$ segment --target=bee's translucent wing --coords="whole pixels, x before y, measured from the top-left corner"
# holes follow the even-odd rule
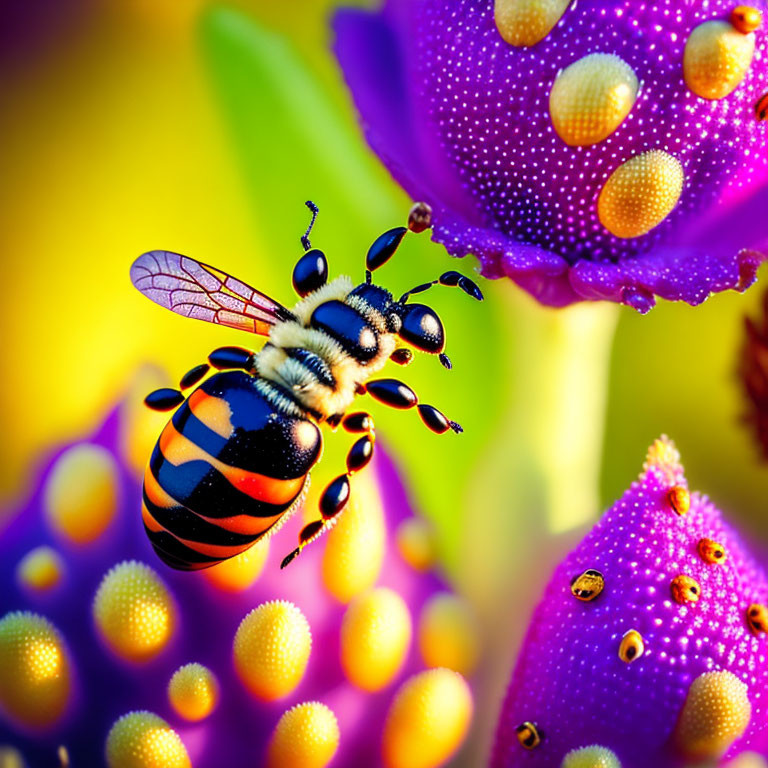
[[[130,274],[133,285],[142,293],[156,303],[178,314],[267,336],[271,327],[278,321],[292,318],[291,313],[284,307],[270,298],[224,272],[177,253],[158,250],[143,254],[131,265]]]

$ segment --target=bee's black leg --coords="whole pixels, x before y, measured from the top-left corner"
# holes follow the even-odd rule
[[[450,429],[457,433],[463,432],[463,428],[457,423],[448,419],[437,409],[430,405],[420,404],[416,393],[404,383],[395,379],[380,379],[367,382],[366,390],[374,399],[393,408],[406,409],[417,407],[422,420],[427,427],[438,434],[442,434]]]
[[[285,567],[298,556],[304,547],[316,539],[333,526],[348,502],[350,494],[349,477],[367,466],[373,455],[375,436],[373,420],[369,414],[360,412],[348,415],[342,422],[343,428],[352,433],[365,433],[351,446],[346,459],[347,472],[334,479],[325,489],[319,501],[321,518],[306,524],[299,534],[299,546],[282,560],[281,569]]]
[[[255,361],[256,353],[245,348],[233,346],[216,348],[209,356],[208,360],[211,366],[218,370],[233,369],[249,371],[253,371]]]

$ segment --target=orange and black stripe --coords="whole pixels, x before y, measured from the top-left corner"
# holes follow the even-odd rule
[[[160,557],[172,567],[189,570],[204,568],[242,552],[267,532],[294,503],[302,491],[309,471],[319,457],[321,442],[320,432],[312,422],[278,412],[256,388],[254,377],[243,372],[230,371],[214,375],[191,394],[166,426],[154,450],[145,474],[143,497],[143,518],[146,532]]]

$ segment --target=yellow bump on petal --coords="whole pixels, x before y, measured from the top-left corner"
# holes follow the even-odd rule
[[[10,612],[0,620],[0,706],[13,719],[26,726],[41,728],[51,726],[64,715],[71,696],[71,662],[67,648],[59,631],[43,616],[30,612]]]
[[[674,485],[669,491],[667,495],[668,502],[677,515],[684,516],[690,511],[690,492],[684,485]]]
[[[715,760],[721,757],[734,742],[743,735],[750,721],[752,710],[746,685],[728,670],[703,673],[692,682],[677,726],[676,737],[678,744],[687,757],[699,760]]]
[[[494,0],[494,15],[496,26],[504,40],[514,46],[532,46],[544,39],[551,31],[565,12],[571,0]]]
[[[384,726],[383,741],[383,757],[386,768],[435,768],[448,760],[464,741],[472,718],[473,708],[472,694],[464,678],[459,674],[450,670],[439,668],[419,673],[411,677],[400,686],[389,709]]]
[[[168,697],[171,705],[178,715],[189,721],[199,721],[208,716],[214,709],[218,700],[218,684],[215,676],[210,669],[198,663],[188,663],[177,670],[171,678],[168,688]]]
[[[125,561],[115,566],[104,576],[96,593],[93,608],[94,621],[105,643],[119,656],[127,660],[138,662],[146,661],[158,655],[168,644],[173,634],[176,621],[174,605],[169,590],[154,570],[145,564],[135,561]]]
[[[701,24],[692,31],[685,45],[683,66],[685,82],[691,91],[702,98],[713,100],[724,98],[737,88],[743,79],[751,63],[755,47],[755,37],[753,33],[745,34],[739,31],[729,22],[718,20],[711,20]]]
[[[621,762],[613,751],[605,747],[598,745],[592,745],[573,750],[566,755],[561,764],[561,768],[621,768]]]
[[[725,768],[768,768],[768,763],[760,754],[753,752],[743,752],[733,760],[728,762],[725,766]]]
[[[192,768],[186,748],[178,735],[162,718],[148,711],[133,711],[119,718],[113,725],[108,734],[106,744],[106,757],[108,768]]]
[[[26,768],[26,764],[21,753],[13,747],[5,746],[0,746],[0,768]]]
[[[683,477],[683,469],[680,455],[673,441],[664,434],[660,438],[656,439],[647,452],[646,459],[643,466],[643,471],[648,472],[651,468],[655,468],[663,473],[670,483],[674,483]]]
[[[115,517],[118,492],[118,471],[116,461],[107,450],[97,445],[85,443],[70,448],[59,457],[47,478],[44,490],[44,504],[49,525],[55,532],[77,544],[91,543],[102,535]]]
[[[598,214],[601,224],[615,236],[624,239],[642,236],[663,222],[676,206],[683,189],[684,175],[682,166],[676,158],[661,150],[651,150],[632,157],[615,169],[602,188],[598,200]]]
[[[724,546],[713,540],[708,538],[702,538],[697,545],[697,550],[700,557],[707,563],[716,565],[724,563],[727,558],[727,552]]]
[[[29,551],[18,563],[16,569],[16,580],[24,588],[34,592],[46,592],[54,588],[61,582],[65,568],[62,558],[55,550],[47,546],[39,546]]]
[[[386,545],[386,530],[383,506],[375,477],[370,467],[353,476],[350,499],[343,515],[327,535],[322,562],[322,576],[324,585],[336,599],[345,603],[374,585],[381,571]]]
[[[323,768],[330,762],[337,750],[340,736],[338,724],[334,713],[326,706],[319,702],[308,702],[294,706],[283,714],[275,727],[268,747],[267,768]]]
[[[768,633],[768,607],[761,604],[751,604],[748,608],[746,614],[748,626],[753,634],[758,635]]]
[[[437,544],[434,529],[428,521],[422,518],[414,517],[405,520],[399,525],[396,531],[396,545],[401,556],[415,571],[424,572],[430,569],[435,563],[437,559]]]
[[[237,555],[201,571],[202,575],[208,582],[221,591],[234,593],[244,591],[254,584],[262,572],[269,553],[269,541],[268,537],[263,537],[248,549]]]
[[[624,634],[620,643],[618,653],[621,660],[628,664],[640,658],[645,653],[645,644],[644,639],[640,633],[633,629]]]
[[[166,373],[155,366],[147,365],[140,368],[132,377],[120,409],[120,453],[123,460],[137,476],[143,476],[145,470],[153,449],[164,427],[169,419],[169,413],[153,411],[144,404],[145,396],[159,387],[175,386]]]
[[[586,56],[571,64],[558,75],[551,89],[549,103],[550,115],[556,132],[565,143],[572,146],[584,146],[599,143],[616,131],[626,118],[635,104],[639,86],[637,76],[631,67],[615,54],[595,53]]]
[[[672,596],[675,601],[681,604],[698,602],[701,596],[701,588],[698,582],[691,577],[684,574],[680,574],[672,580],[670,587]]]
[[[341,626],[340,649],[342,667],[348,679],[359,688],[368,691],[378,691],[390,683],[400,670],[405,660],[411,642],[412,626],[410,613],[402,597],[391,589],[380,587],[355,598],[346,610]]]
[[[739,5],[733,9],[730,16],[730,20],[732,25],[735,29],[743,34],[748,34],[757,30],[762,26],[762,13],[759,9],[746,5]]]
[[[297,606],[287,601],[271,601],[261,605],[247,614],[239,625],[234,640],[233,651],[236,670],[241,680],[253,695],[262,700],[269,701],[281,698],[291,693],[301,681],[306,669],[310,653],[312,640],[310,627],[305,616]]]
[[[430,598],[422,610],[418,628],[418,644],[421,655],[427,667],[446,667],[469,677],[474,670],[478,659],[480,642],[475,618],[466,601],[459,596],[449,593],[440,593]]]

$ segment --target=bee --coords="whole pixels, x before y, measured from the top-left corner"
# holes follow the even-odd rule
[[[297,547],[282,560],[281,569],[335,522],[350,497],[350,476],[367,465],[373,456],[375,435],[373,419],[366,411],[347,413],[356,397],[365,394],[395,409],[417,409],[424,424],[435,433],[463,430],[435,407],[421,403],[413,389],[395,378],[371,379],[390,360],[405,366],[414,358],[410,347],[435,355],[448,370],[443,323],[435,311],[424,304],[410,302],[410,297],[437,285],[457,287],[479,301],[484,297],[476,284],[453,270],[409,290],[396,300],[391,292],[373,283],[371,274],[391,258],[409,230],[419,232],[429,228],[430,208],[418,202],[411,210],[408,227],[394,227],[378,237],[367,251],[365,281],[357,286],[346,276],[329,280],[326,254],[311,245],[309,237],[319,212],[310,200],[311,221],[301,240],[304,252],[293,268],[292,283],[301,300],[290,310],[223,271],[170,251],[151,251],[140,256],[131,267],[132,284],[148,298],[175,313],[269,337],[259,352],[239,347],[219,347],[181,379],[180,390],[165,388],[150,393],[144,402],[152,409],[173,412],[152,453],[144,475],[142,513],[145,530],[156,553],[167,565],[180,570],[200,570],[237,555],[277,530],[302,503],[313,467],[320,459],[323,444],[320,427],[324,424],[359,435],[346,456],[346,471],[330,482],[319,498],[319,517],[302,527]],[[187,396],[180,391],[199,385]]]

